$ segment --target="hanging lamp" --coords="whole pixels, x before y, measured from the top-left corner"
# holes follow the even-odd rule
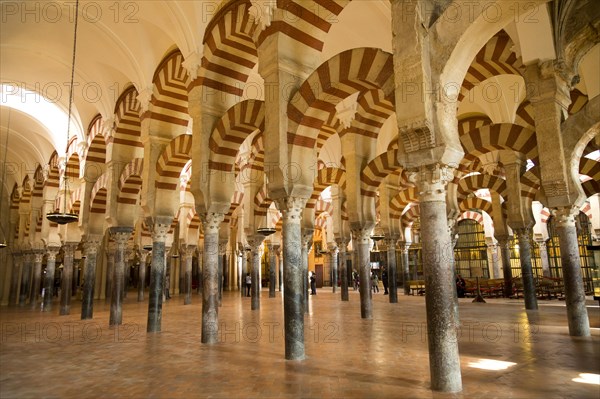
[[[65,169],[63,173],[63,188],[64,192],[62,204],[62,212],[60,207],[54,212],[48,213],[45,217],[50,221],[62,225],[77,222],[79,218],[77,214],[68,212],[67,207],[67,196],[69,192],[68,187],[68,179],[66,171],[66,159],[65,162]],[[68,118],[66,139],[66,150],[65,154],[68,154],[69,141],[72,112],[73,93],[76,52],[78,18],[78,12],[79,0],[76,0],[75,9],[74,34],[72,60],[71,76],[69,93]]]
[[[273,227],[268,227],[268,209],[267,207],[265,214],[265,227],[261,227],[257,228],[257,233],[266,237],[270,236],[276,232],[276,229]]]
[[[7,153],[9,133],[10,131],[10,107],[8,110],[7,126],[5,142],[4,155],[2,167],[2,183],[0,189],[0,210],[1,208],[1,202],[3,197],[4,191],[4,186],[6,183],[5,179],[6,177]],[[2,240],[0,243],[0,249],[7,247],[6,234],[2,228]],[[8,218],[5,219],[8,220]]]

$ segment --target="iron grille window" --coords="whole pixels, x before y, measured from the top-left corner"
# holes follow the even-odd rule
[[[455,261],[455,269],[456,273],[464,277],[472,278],[477,277],[489,278],[489,269],[487,255],[487,246],[485,240],[485,235],[483,227],[475,220],[466,219],[459,222],[457,226],[458,238],[454,251]]]

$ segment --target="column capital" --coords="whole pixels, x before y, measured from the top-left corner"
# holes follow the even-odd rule
[[[516,228],[516,232],[519,239],[529,240],[531,237],[531,228],[527,227]]]
[[[197,249],[197,246],[195,245],[183,245],[182,248],[182,252],[184,252],[186,257],[190,258],[193,257],[193,256]]]
[[[100,243],[99,240],[89,239],[84,243],[84,253],[86,256],[98,254],[97,253]]]
[[[558,227],[575,227],[576,218],[579,213],[578,207],[572,206],[566,207],[560,207],[553,210],[553,214]]]
[[[251,250],[255,250],[260,246],[261,246],[264,240],[265,240],[265,236],[264,236],[260,234],[254,234],[252,235],[248,235],[247,238],[247,242],[248,244],[251,248]]]
[[[124,249],[132,233],[133,229],[129,227],[110,227],[109,232],[111,237],[116,243],[119,250]]]
[[[294,222],[299,223],[302,219],[302,213],[308,199],[301,197],[294,197],[293,196],[280,198],[275,200],[277,207],[282,213],[282,220],[286,220],[289,222]]]
[[[73,257],[74,253],[75,250],[78,245],[78,243],[68,242],[63,245],[63,250],[65,258],[67,256]]]
[[[312,240],[314,232],[314,229],[306,228],[302,228],[301,234],[302,246],[302,247],[306,247],[308,249],[309,244]]]
[[[352,240],[357,244],[370,244],[371,237],[372,226],[366,226],[368,227],[356,228],[351,229],[352,236]]]
[[[408,171],[407,173],[409,181],[410,181],[417,185],[421,202],[440,201],[445,201],[446,189],[447,184],[454,179],[453,169],[454,169],[447,165],[437,163],[432,165],[424,165],[413,171]]]
[[[224,213],[208,212],[200,215],[201,220],[205,234],[218,234],[221,222],[224,220]]]
[[[155,242],[162,242],[162,243],[166,242],[167,235],[169,230],[171,226],[171,224],[155,222],[153,225],[152,232],[152,241]]]
[[[343,237],[336,237],[335,240],[336,243],[338,248],[341,252],[346,252],[347,248],[347,246],[350,240]]]
[[[116,252],[117,246],[116,242],[112,241],[109,241],[107,247],[107,251],[109,255],[110,256],[114,256],[115,252]]]
[[[53,247],[47,247],[46,251],[47,255],[47,259],[55,261],[56,259],[57,254],[59,253],[60,249],[59,247],[55,247],[51,246]]]
[[[41,263],[43,260],[44,253],[41,251],[35,251],[34,254],[34,262],[37,263]]]

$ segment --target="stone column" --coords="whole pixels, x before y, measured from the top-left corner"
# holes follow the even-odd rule
[[[446,183],[447,177],[452,175],[451,171],[437,165],[433,167],[423,167],[419,176],[418,182],[420,205],[422,248],[426,296],[425,294],[431,385],[433,390],[452,392],[457,392],[461,390],[462,386],[457,334],[458,322],[454,311],[455,299],[455,281],[449,260],[453,253],[451,238],[448,232],[446,198]]]
[[[226,266],[225,255],[226,257],[227,242],[220,240],[218,246],[218,266],[217,270],[218,274],[218,302],[220,307],[222,304],[222,294],[224,287],[223,281],[224,279],[224,269]]]
[[[133,229],[129,227],[111,227],[109,231],[112,239],[116,242],[116,250],[113,283],[112,296],[111,300],[109,325],[113,326],[122,324],[122,304],[124,296],[124,278],[127,242],[131,234]]]
[[[347,265],[347,247],[348,241],[342,238],[336,238],[336,244],[339,249],[339,253],[338,260],[340,264],[339,271],[341,278],[341,301],[349,301],[349,292],[348,294],[349,286],[349,275]]]
[[[409,260],[409,251],[410,243],[402,242],[400,245],[402,264],[402,270],[404,294],[406,295],[410,295],[410,287],[409,283],[410,279]]]
[[[109,241],[107,247],[107,265],[105,293],[105,304],[110,304],[112,296],[113,283],[115,264],[116,245],[114,241]]]
[[[498,260],[498,255],[497,251],[498,247],[496,243],[488,243],[487,246],[492,266],[492,278],[496,279],[500,278],[500,266]]]
[[[577,233],[575,223],[575,216],[579,213],[577,208],[564,207],[558,209],[555,214],[560,247],[567,312],[569,331],[570,336],[590,336],[590,328],[588,314],[586,306],[585,290],[582,277]]]
[[[303,303],[304,291],[302,263],[302,252],[301,245],[302,239],[301,228],[302,212],[306,203],[306,198],[289,197],[277,200],[278,208],[282,213],[282,223],[284,274],[284,312],[285,356],[286,360],[302,360],[305,356]]]
[[[261,247],[263,241],[265,237],[261,235],[248,236],[248,243],[251,249],[251,275],[252,279],[251,294],[251,310],[258,310],[260,307],[260,289]]]
[[[140,302],[144,301],[144,295],[146,275],[146,262],[149,251],[142,249],[140,253],[140,264],[138,270],[138,292],[137,301]]]
[[[59,251],[59,247],[47,247],[47,256],[46,273],[44,279],[43,311],[46,312],[51,311],[54,291],[54,287],[55,267],[56,257]]]
[[[219,273],[218,269],[219,245],[219,227],[224,218],[223,213],[208,213],[202,216],[204,235],[203,281],[202,299],[202,329],[201,342],[207,344],[213,344],[218,342],[218,316],[219,294]]]
[[[197,247],[193,245],[188,245],[182,248],[182,252],[185,256],[184,281],[184,290],[185,296],[184,301],[184,305],[188,305],[191,304],[192,296],[192,266],[193,256]]]
[[[547,250],[547,244],[545,240],[535,240],[535,241],[539,248],[540,257],[542,269],[543,276],[548,277],[552,277],[552,274],[550,268]]]
[[[282,254],[281,247],[282,246],[279,245],[275,246],[275,247],[278,259],[278,289],[280,293],[283,289],[283,259]]]
[[[19,276],[22,264],[22,260],[23,256],[21,253],[17,252],[13,254],[13,269],[11,275],[11,280],[9,296],[9,306],[16,306],[18,301],[19,281]]]
[[[241,260],[242,264],[241,269],[242,267],[241,288],[241,296],[244,297],[246,296],[246,284],[245,279],[246,275],[248,272],[248,252],[244,246],[242,249],[242,258]]]
[[[19,306],[25,306],[30,293],[31,278],[31,274],[33,261],[33,254],[28,252],[22,257],[23,261],[21,280],[21,285],[19,293]]]
[[[34,251],[34,257],[33,280],[32,285],[30,293],[30,298],[29,302],[32,309],[36,308],[39,296],[41,285],[42,270],[43,252],[39,251]]]
[[[92,319],[93,315],[93,307],[97,258],[97,253],[99,245],[99,241],[89,240],[84,245],[84,249],[86,257],[84,269],[84,276],[82,298],[81,320]]]
[[[357,254],[357,267],[360,279],[361,318],[366,319],[372,319],[372,297],[370,269],[370,255],[369,248],[371,239],[370,236],[373,225],[364,227],[352,229],[354,250]]]
[[[389,299],[389,303],[398,303],[397,284],[397,270],[396,251],[396,247],[397,237],[392,237],[390,238],[385,238],[385,242],[387,246],[387,261],[388,283]]]
[[[269,297],[273,299],[276,295],[275,294],[276,282],[277,284],[276,278],[278,266],[275,251],[275,246],[269,243],[268,245],[269,259]]]
[[[331,267],[332,273],[332,292],[335,294],[337,291],[338,275],[338,253],[339,251],[337,245],[329,245],[329,251],[328,256]]]
[[[312,245],[312,241],[314,230],[312,229],[302,228],[302,247],[301,252],[302,256],[303,288],[303,308],[305,313],[309,313],[309,307],[308,303],[309,299],[309,289],[308,270],[308,266],[309,262],[308,259],[310,247]]]
[[[531,259],[530,234],[530,228],[521,228],[516,229],[519,245],[519,250],[521,270],[523,285],[525,304],[526,310],[537,310],[538,308],[536,293],[535,280],[533,275]]]
[[[512,295],[512,272],[510,258],[510,236],[501,236],[497,237],[500,248],[501,254],[502,265],[504,284],[504,296],[509,299]]]
[[[73,258],[75,249],[78,244],[70,243],[66,243],[63,247],[63,252],[64,256],[63,263],[63,268],[61,282],[61,294],[59,315],[70,315],[70,304],[72,293]]]
[[[171,221],[167,219],[154,222],[152,234],[152,253],[150,277],[148,317],[147,322],[147,332],[161,332],[162,308],[164,288],[165,260],[165,245],[167,233],[170,227]]]

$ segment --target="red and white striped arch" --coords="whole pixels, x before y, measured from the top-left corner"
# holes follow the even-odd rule
[[[42,167],[39,164],[34,174],[32,192],[32,198],[42,198],[43,196],[43,189],[45,181]]]
[[[93,214],[105,214],[106,212],[107,197],[108,187],[109,189],[110,173],[106,171],[96,182],[91,192],[90,199],[90,212]]]
[[[67,153],[67,161],[66,168],[65,172],[67,177],[71,179],[79,179],[81,171],[80,164],[80,160],[79,155],[77,151],[77,137],[73,137],[70,141],[68,146]]]
[[[465,212],[471,210],[477,210],[484,211],[491,215],[493,214],[492,209],[493,207],[491,202],[479,197],[470,197],[462,200],[459,204],[459,210]]]
[[[140,119],[141,105],[138,99],[138,93],[134,86],[129,86],[120,95],[116,103],[114,111],[115,117],[115,124],[114,135],[108,139],[114,144],[125,147],[134,147],[143,148],[141,141],[141,123]]]
[[[399,183],[401,187],[406,187],[410,185],[406,175],[402,170],[402,167],[398,160],[399,149],[393,149],[379,155],[366,165],[361,174],[361,195],[364,195],[368,197],[375,197],[378,188],[385,178],[391,174],[399,171]]]
[[[59,186],[60,173],[59,166],[59,159],[58,155],[55,150],[50,157],[48,164],[48,176],[45,182],[44,186],[49,187],[58,188]]]
[[[133,205],[137,204],[142,184],[143,158],[135,158],[126,165],[120,177],[118,185],[118,190],[117,203]]]
[[[485,174],[480,174],[478,175],[471,175],[464,178],[459,181],[457,193],[457,200],[459,203],[470,194],[480,189],[488,189],[496,192],[501,196],[506,199],[506,181],[503,179],[498,177]]]
[[[157,162],[156,169],[158,176],[154,186],[159,189],[172,190],[177,190],[179,186],[179,180],[181,172],[191,158],[192,135],[183,134],[172,140],[165,148],[163,152],[159,157]]]
[[[405,208],[411,204],[418,204],[419,200],[418,194],[418,190],[414,187],[408,187],[398,192],[391,200],[390,203],[390,211],[392,219],[399,219],[405,211]]]
[[[486,115],[474,115],[466,117],[459,119],[458,124],[458,131],[461,136],[473,130],[478,129],[482,127],[487,125],[491,125],[492,123],[491,119]]]
[[[488,42],[477,54],[468,70],[462,85],[458,99],[461,102],[471,89],[486,80],[494,76],[508,74],[512,74],[521,76],[520,70],[523,66],[521,60],[512,50],[514,44],[506,32],[502,30],[492,37]]]
[[[84,158],[86,163],[91,162],[106,163],[106,140],[103,135],[104,125],[103,120],[100,113],[93,118],[88,127],[87,142],[87,146]]]
[[[516,112],[515,119],[515,124],[519,125],[531,130],[535,130],[535,122],[533,116],[533,107],[529,101],[525,99],[519,106]]]
[[[318,201],[323,190],[329,186],[338,184],[343,189],[345,186],[345,178],[346,180],[345,170],[338,168],[331,167],[327,168],[318,169],[317,175],[315,179],[313,191],[306,205],[307,209],[315,208],[315,206]]]
[[[329,118],[334,109],[336,104],[357,91],[366,92],[376,89],[382,90],[384,99],[393,105],[394,99],[393,63],[392,55],[376,48],[359,48],[345,51],[333,57],[321,65],[309,76],[290,100],[287,111],[289,120],[288,133],[288,145],[292,145],[309,148],[314,148],[322,126]]]
[[[420,215],[420,208],[418,203],[410,203],[405,209],[404,213],[402,214],[401,221],[402,226],[409,227],[414,223],[414,221],[418,219]]]
[[[568,114],[572,115],[580,111],[587,104],[588,100],[588,96],[583,93],[577,89],[573,89],[570,94],[571,103],[568,109]]]
[[[539,173],[540,171],[538,166],[534,166],[533,168],[527,171],[522,175],[520,179],[521,187],[521,196],[529,199],[533,201],[538,193],[540,186],[540,178]]]
[[[251,5],[250,1],[231,1],[224,4],[211,20],[206,28],[203,40],[204,48],[202,63],[202,75],[192,83],[192,86],[202,85],[206,87],[236,96],[241,97],[243,93],[243,88],[258,60],[258,54],[257,49],[252,38],[256,27],[248,11]]]
[[[281,10],[280,17],[276,16],[269,26],[258,35],[258,46],[270,36],[277,33],[281,33],[311,49],[322,51],[325,39],[333,23],[337,21],[337,17],[343,10],[350,0],[315,0],[311,1],[297,0],[279,0],[276,7]]]
[[[167,55],[159,65],[156,70],[153,78],[153,82],[155,89],[151,101],[152,106],[149,111],[149,115],[143,114],[142,119],[148,116],[152,119],[180,126],[187,127],[189,119],[188,110],[188,95],[189,77],[187,71],[182,65],[184,59],[178,48]]]
[[[229,172],[233,171],[237,155],[240,147],[247,137],[257,130],[264,130],[265,111],[264,110],[264,102],[256,100],[247,100],[238,103],[229,109],[217,124],[209,139],[209,147],[211,151],[209,159],[208,169]]]
[[[457,222],[468,219],[474,220],[482,226],[484,226],[484,219],[483,215],[479,212],[473,211],[465,211],[457,218]]]
[[[470,159],[486,153],[498,150],[512,150],[520,153],[537,164],[538,153],[535,132],[519,125],[506,123],[502,123],[482,127],[471,131],[459,137],[465,153],[465,158]]]

